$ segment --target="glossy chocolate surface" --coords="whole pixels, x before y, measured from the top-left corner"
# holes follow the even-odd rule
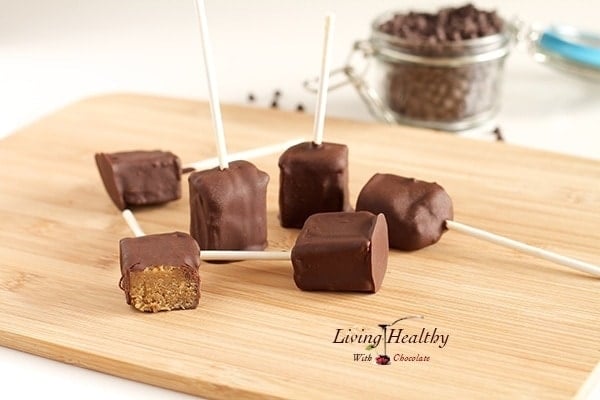
[[[189,176],[190,194],[190,233],[198,242],[202,249],[211,250],[263,250],[267,245],[266,191],[269,180],[268,174],[256,168],[252,163],[245,161],[235,161],[228,164],[229,168],[222,170],[218,168],[195,172]]]
[[[133,151],[113,153],[96,153],[95,159],[104,185],[110,197],[116,206],[121,210],[135,206],[160,204],[181,198],[181,164],[179,158],[171,152],[157,151]]]
[[[311,142],[304,142],[289,148],[279,158],[280,176],[280,187],[279,198],[280,218],[281,226],[289,228],[301,228],[308,217],[316,213],[326,212],[347,211],[352,210],[349,203],[348,176],[348,149],[346,145],[331,143],[324,143],[318,146]]]
[[[386,216],[389,232],[390,247],[406,251],[417,250],[437,242],[446,230],[445,221],[453,218],[453,209],[452,200],[442,187],[436,183],[426,182],[390,174],[375,174],[362,189],[358,197],[356,209],[368,211],[375,213],[382,213]]]
[[[298,237],[291,256],[294,272],[294,279],[298,289],[307,290],[377,292],[381,286],[387,268],[388,252],[389,252],[386,220],[382,214],[376,215],[364,212],[340,212],[315,214],[308,218]]]

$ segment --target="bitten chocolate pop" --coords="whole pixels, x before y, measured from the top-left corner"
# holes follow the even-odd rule
[[[445,221],[453,218],[453,207],[452,200],[440,185],[390,174],[375,174],[362,189],[358,197],[356,211],[364,210],[385,215],[388,223],[390,247],[402,250],[417,250],[437,242],[446,230]]]
[[[333,32],[334,16],[327,16],[325,26],[325,36],[314,126],[314,138],[312,142],[301,143],[286,150],[279,159],[280,177],[279,205],[281,226],[289,228],[301,228],[308,217],[316,213],[324,212],[347,211],[351,209],[349,202],[348,177],[348,150],[347,145],[323,142],[323,133],[329,75],[331,46]]]
[[[197,308],[200,296],[200,280],[198,272],[200,263],[200,250],[194,239],[186,233],[177,232],[120,239],[119,247],[120,261],[122,277],[119,285],[125,293],[127,303],[139,311],[152,312]]]

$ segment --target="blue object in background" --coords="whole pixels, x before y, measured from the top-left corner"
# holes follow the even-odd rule
[[[539,47],[544,50],[560,56],[568,60],[583,64],[600,69],[600,35],[593,34],[588,32],[582,32],[570,26],[553,26],[544,31],[539,40]]]

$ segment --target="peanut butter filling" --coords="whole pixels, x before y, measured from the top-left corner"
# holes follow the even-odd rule
[[[131,305],[140,311],[147,312],[167,311],[179,309],[191,309],[196,307],[198,303],[199,293],[199,280],[198,275],[190,271],[186,268],[180,267],[160,265],[147,268],[140,271],[133,270],[129,272],[129,293],[131,300]]]

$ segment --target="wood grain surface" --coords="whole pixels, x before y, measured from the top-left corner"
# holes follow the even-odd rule
[[[47,117],[0,142],[0,345],[147,383],[212,398],[529,398],[560,399],[574,396],[600,358],[600,280],[450,231],[435,245],[413,253],[392,252],[382,289],[376,294],[300,292],[294,285],[291,266],[288,262],[247,262],[201,265],[202,299],[196,310],[151,314],[139,313],[127,306],[119,288],[118,239],[131,235],[103,188],[93,161],[93,153],[138,149],[173,150],[186,163],[215,155],[208,105],[201,102],[123,94],[89,98]],[[351,201],[374,172],[389,172],[441,183],[453,198],[456,220],[592,262],[600,262],[600,162],[498,144],[486,143],[413,129],[327,119],[325,140],[349,144]],[[298,113],[227,106],[223,110],[229,151],[237,151],[303,136],[310,139],[312,117]],[[418,313],[425,318],[402,321],[393,327],[412,333],[427,330],[450,335],[444,348],[432,343],[389,343],[388,355],[428,355],[429,362],[396,361],[386,367],[353,360],[355,353],[367,353],[364,343],[333,343],[338,329],[376,334],[381,332],[377,325]],[[188,189],[184,178],[182,200],[165,205],[135,210],[142,226],[149,233],[188,229]],[[298,232],[281,228],[277,222],[278,155],[253,160],[271,176],[268,195],[269,241],[271,249],[290,249]],[[382,353],[382,345],[370,353]]]

